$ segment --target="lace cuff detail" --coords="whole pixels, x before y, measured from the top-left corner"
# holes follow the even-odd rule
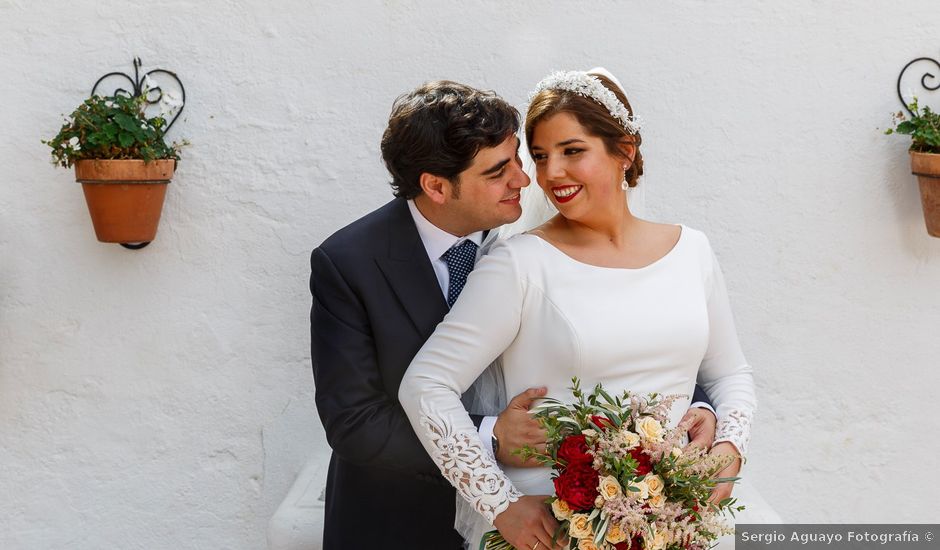
[[[719,418],[717,423],[715,444],[724,441],[730,442],[736,446],[743,458],[747,453],[747,449],[750,438],[751,424],[752,420],[750,414],[738,409],[734,409],[728,414]]]
[[[492,524],[496,516],[522,495],[490,457],[479,441],[478,434],[466,431],[455,431],[444,419],[425,416],[420,420],[429,437],[432,448],[431,457],[440,469],[443,475],[457,490],[460,495],[477,511]]]

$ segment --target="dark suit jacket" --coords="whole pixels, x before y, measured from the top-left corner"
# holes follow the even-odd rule
[[[359,548],[458,549],[462,541],[454,529],[455,490],[445,481],[417,438],[397,399],[401,379],[414,356],[449,310],[405,200],[396,199],[335,233],[312,252],[310,285],[313,298],[311,313],[312,356],[317,408],[333,451],[327,481],[324,550],[351,550]]]
[[[311,313],[312,362],[316,388],[316,404],[328,441],[333,450],[327,480],[324,550],[349,550],[378,548],[428,550],[459,549],[462,541],[453,528],[456,491],[445,481],[417,438],[397,398],[401,379],[414,356],[449,310],[405,200],[396,199],[335,233],[312,252],[310,285],[313,298]],[[705,397],[697,386],[695,400]]]

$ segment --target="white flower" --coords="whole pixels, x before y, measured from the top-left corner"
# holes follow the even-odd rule
[[[587,438],[594,438],[598,436],[598,432],[592,429],[584,429],[586,430],[582,430],[581,434],[585,436]]]
[[[182,96],[173,91],[162,92],[159,103],[160,107],[161,117],[166,118],[171,116],[183,106]]]
[[[142,95],[146,95],[148,91],[157,87],[153,82],[148,75],[145,74],[142,80]]]
[[[79,139],[77,136],[73,136],[68,142],[71,147],[75,148],[79,147]]]
[[[672,457],[677,458],[678,458],[682,455],[682,451],[681,448],[677,447],[673,447],[672,451],[671,452]]]

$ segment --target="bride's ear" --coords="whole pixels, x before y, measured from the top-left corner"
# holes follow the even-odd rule
[[[422,172],[419,178],[419,183],[424,193],[430,200],[436,204],[443,204],[445,200],[451,193],[451,182],[446,178],[425,172]]]
[[[625,158],[629,160],[631,164],[633,163],[635,158],[636,152],[636,147],[632,139],[633,138],[625,137],[617,144],[619,149]]]

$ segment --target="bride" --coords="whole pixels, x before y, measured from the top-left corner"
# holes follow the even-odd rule
[[[718,416],[716,441],[711,452],[738,457],[721,475],[736,476],[746,449],[755,401],[752,371],[741,352],[720,267],[705,234],[686,226],[654,223],[633,216],[626,201],[626,190],[635,186],[643,168],[639,124],[621,87],[607,71],[553,73],[536,86],[526,117],[525,131],[539,186],[559,213],[534,230],[497,243],[474,270],[456,304],[412,362],[401,384],[399,398],[421,441],[442,472],[481,518],[469,542],[475,549],[483,532],[494,527],[517,549],[550,549],[557,524],[542,501],[554,491],[549,469],[501,466],[485,449],[460,398],[492,361],[500,356],[507,396],[535,385],[547,386],[549,398],[570,399],[570,379],[577,375],[585,388],[601,382],[610,393],[631,392],[691,395],[697,379],[716,405]],[[676,401],[671,424],[677,424],[690,401]],[[730,487],[718,487],[718,496],[730,495]]]

